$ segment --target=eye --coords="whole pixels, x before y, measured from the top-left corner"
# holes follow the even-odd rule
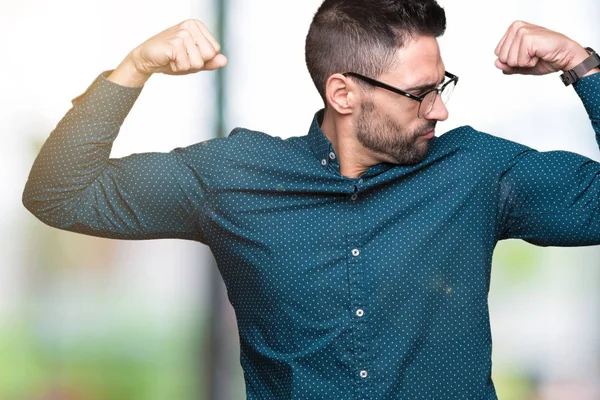
[[[427,95],[429,93],[435,89],[431,88],[423,91],[418,92],[416,95],[416,96],[423,97]]]

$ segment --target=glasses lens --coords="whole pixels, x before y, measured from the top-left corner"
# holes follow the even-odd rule
[[[443,101],[445,105],[449,100],[454,90],[456,85],[456,81],[452,81],[445,87],[441,94],[442,101]]]
[[[437,91],[435,90],[430,92],[425,96],[425,97],[421,103],[419,109],[418,118],[423,118],[429,114],[432,110],[437,96]]]

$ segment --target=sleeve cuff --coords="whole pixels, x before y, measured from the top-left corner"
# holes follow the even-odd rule
[[[129,87],[118,84],[107,79],[112,71],[111,69],[100,74],[82,95],[78,96],[72,102],[73,106],[88,117],[105,121],[122,123],[125,119],[142,91],[143,87]]]
[[[600,119],[600,73],[596,73],[579,79],[573,86],[576,92],[581,99],[590,118],[596,119]]]

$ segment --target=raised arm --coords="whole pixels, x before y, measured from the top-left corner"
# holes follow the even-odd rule
[[[168,153],[142,153],[118,159],[110,159],[110,152],[121,125],[150,76],[155,73],[178,75],[219,68],[227,64],[217,42],[200,21],[188,20],[170,28],[149,39],[133,50],[115,70],[101,75],[84,94],[73,101],[73,106],[58,124],[43,146],[33,165],[23,195],[23,204],[40,220],[53,227],[98,236],[129,239],[182,238],[202,240],[198,214],[202,208],[206,196],[201,178],[185,164],[179,149]]]
[[[529,149],[525,149],[507,164],[500,180],[500,196],[499,211],[503,225],[501,238],[520,238],[537,245],[560,246],[579,246],[600,244],[600,164],[583,156],[563,151],[539,152]],[[583,47],[565,36],[541,27],[517,21],[511,27],[496,48],[496,66],[508,74],[544,74],[559,71],[570,71],[590,56]],[[574,86],[586,109],[600,146],[600,75],[597,67],[586,73]]]

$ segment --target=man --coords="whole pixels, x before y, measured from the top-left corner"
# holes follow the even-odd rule
[[[160,33],[133,50],[117,68],[100,76],[60,122],[37,157],[23,196],[24,205],[45,223],[59,228],[104,237],[128,239],[177,238],[196,240],[211,246],[237,316],[248,399],[497,399],[491,377],[491,338],[487,302],[492,254],[498,239],[521,238],[538,245],[574,246],[600,244],[600,164],[568,152],[540,152],[463,126],[436,138],[435,123],[448,117],[445,101],[459,79],[445,70],[436,38],[443,34],[446,23],[444,11],[434,0],[325,0],[313,19],[306,41],[306,63],[326,107],[316,114],[307,136],[284,139],[238,128],[226,138],[211,140],[167,153],[136,154],[120,159],[109,159],[112,142],[145,83],[153,73],[184,74],[226,66],[219,44],[199,21],[186,21]],[[573,84],[600,135],[599,57],[563,35],[525,22],[515,22],[496,47],[496,66],[506,74],[543,74],[564,71],[564,83]]]

